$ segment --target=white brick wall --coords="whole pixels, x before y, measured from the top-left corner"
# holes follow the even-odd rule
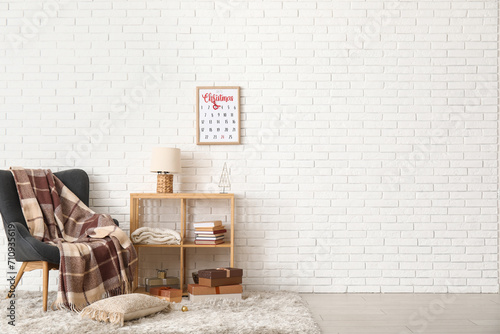
[[[0,168],[19,165],[60,170],[72,167],[84,168],[91,176],[93,209],[110,213],[129,229],[129,192],[155,191],[155,176],[148,171],[151,148],[158,145],[174,146],[182,149],[183,174],[175,177],[176,191],[215,191],[224,161],[231,167],[232,191],[237,195],[236,266],[244,268],[247,289],[287,289],[308,292],[498,292],[497,153],[497,1],[173,1],[51,1],[0,2]],[[242,146],[195,146],[195,87],[204,85],[233,85],[242,87]],[[142,256],[141,277],[149,276],[163,263],[174,275],[178,269],[174,250],[152,250]],[[197,251],[188,251],[190,270],[227,264],[227,250]],[[158,225],[175,222],[176,211],[165,202],[148,204],[148,220]],[[0,288],[6,288],[5,238],[0,239]],[[40,273],[31,273],[23,280],[22,289],[40,289]],[[190,219],[211,213],[209,206],[190,210]],[[224,205],[213,203],[212,215],[224,215]],[[55,289],[57,275],[51,274],[51,289]]]

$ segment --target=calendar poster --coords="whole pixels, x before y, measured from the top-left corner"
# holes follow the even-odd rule
[[[197,87],[197,144],[201,145],[220,144],[240,144],[240,87]]]

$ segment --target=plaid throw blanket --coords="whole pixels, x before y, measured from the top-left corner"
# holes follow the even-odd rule
[[[15,181],[24,215],[31,234],[35,239],[57,246],[60,252],[59,285],[55,308],[68,308],[74,311],[79,311],[89,304],[108,296],[118,295],[131,292],[133,278],[132,271],[137,263],[137,257],[136,252],[128,236],[118,227],[114,223],[111,217],[105,214],[97,214],[91,210],[82,202],[49,170],[30,170],[17,167],[11,168]]]

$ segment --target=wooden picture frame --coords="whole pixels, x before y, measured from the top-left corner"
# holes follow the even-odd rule
[[[197,145],[236,145],[240,144],[240,134],[241,130],[240,125],[240,87],[234,86],[220,86],[208,87],[197,87],[196,101],[196,119]]]

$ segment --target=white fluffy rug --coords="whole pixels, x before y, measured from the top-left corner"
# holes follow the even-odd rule
[[[0,299],[1,316],[0,321],[0,333],[68,333],[72,334],[87,333],[171,333],[220,334],[224,333],[233,334],[255,333],[260,334],[298,333],[305,334],[317,334],[321,333],[304,301],[298,294],[289,292],[244,292],[244,300],[214,300],[195,303],[190,302],[185,299],[181,304],[173,304],[173,310],[169,313],[162,313],[125,323],[124,327],[116,327],[112,325],[99,323],[91,320],[81,319],[79,315],[68,311],[54,311],[42,312],[42,292],[34,292],[18,291],[16,298],[16,324],[15,328],[7,324],[6,311],[10,299]],[[55,298],[55,292],[50,292],[49,297],[49,305]],[[190,311],[184,312],[180,311],[182,305],[187,305]]]

